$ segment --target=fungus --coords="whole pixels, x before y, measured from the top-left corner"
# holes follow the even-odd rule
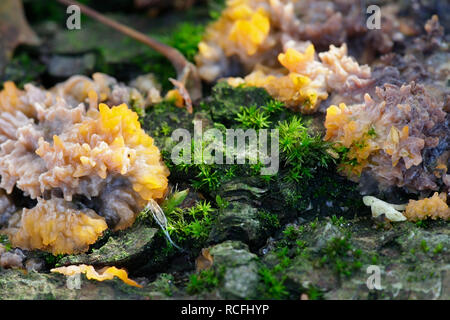
[[[212,267],[214,260],[212,255],[210,254],[209,249],[206,248],[202,248],[200,255],[195,259],[196,272],[201,272],[201,271],[210,269]]]
[[[49,271],[55,273],[59,273],[67,276],[71,276],[83,273],[86,275],[87,279],[99,281],[112,280],[115,276],[121,280],[125,283],[131,286],[142,288],[142,286],[132,280],[128,278],[128,274],[126,270],[113,267],[105,267],[97,271],[96,271],[94,267],[90,265],[75,265],[64,267],[54,268]]]
[[[375,218],[383,214],[391,221],[403,221],[407,220],[412,221],[424,220],[428,218],[435,220],[438,218],[445,220],[450,220],[450,209],[446,203],[447,197],[445,193],[441,193],[435,192],[433,196],[419,200],[409,200],[408,204],[397,205],[388,203],[372,196],[367,196],[363,197],[364,204],[371,207],[372,215]]]
[[[38,203],[33,209],[23,209],[22,216],[18,228],[8,229],[7,233],[11,235],[10,239],[13,246],[28,250],[35,249],[39,249],[52,252],[54,254],[70,253],[69,254],[82,252],[87,250],[89,245],[94,243],[97,239],[107,227],[105,220],[90,209],[78,210],[70,203],[58,198],[49,200],[38,199]]]
[[[446,203],[447,197],[445,193],[438,194],[436,191],[432,197],[419,200],[410,200],[406,208],[405,215],[409,221],[414,221],[423,220],[429,218],[435,220],[439,218],[446,220],[450,220],[450,209]]]
[[[387,219],[394,222],[405,221],[406,217],[398,210],[405,210],[406,205],[397,205],[388,203],[377,198],[372,196],[364,196],[363,199],[364,204],[371,207],[372,217],[376,218],[382,215],[385,215]]]
[[[269,35],[271,28],[270,20],[265,2],[260,2],[245,0],[232,0],[227,2],[227,6],[223,11],[221,17],[215,22],[209,26],[205,33],[204,39],[199,44],[199,53],[196,57],[197,65],[199,69],[200,76],[207,81],[212,81],[220,77],[229,64],[228,57],[236,55],[243,61],[249,64],[248,69],[250,69],[261,59],[260,55],[271,48],[275,43],[274,38]]]
[[[7,225],[8,221],[13,213],[17,210],[12,200],[6,193],[4,190],[0,189],[0,229],[3,225]]]
[[[242,85],[261,87],[265,88],[274,98],[284,102],[287,107],[303,113],[312,113],[316,111],[321,101],[325,100],[332,91],[337,93],[349,91],[366,86],[371,82],[370,78],[371,74],[369,66],[361,66],[353,59],[347,56],[347,47],[344,43],[340,48],[331,45],[329,51],[319,54],[320,60],[316,56],[314,46],[310,43],[302,53],[294,48],[288,48],[285,53],[279,53],[278,58],[279,62],[286,69],[273,69],[259,65],[255,67],[254,71],[244,78],[229,78],[228,83],[233,86]]]
[[[445,148],[450,131],[442,105],[421,86],[413,83],[400,87],[388,84],[381,88],[376,88],[375,100],[366,94],[364,103],[348,107],[344,104],[330,106],[327,110],[325,125],[327,131],[324,139],[335,143],[346,151],[344,160],[341,164],[342,172],[355,181],[360,181],[361,174],[366,173],[377,180],[381,190],[391,186],[404,187],[412,191],[423,190],[437,190],[443,184],[442,180],[429,169],[438,164],[437,158],[445,152]],[[435,157],[428,157],[424,158],[425,154],[435,154]]]
[[[75,76],[47,91],[28,84],[23,92],[10,83],[0,94],[3,103],[0,107],[0,191],[0,204],[7,207],[0,212],[0,224],[9,225],[7,231],[13,246],[29,249],[39,249],[57,253],[76,253],[85,251],[108,227],[119,231],[132,225],[138,212],[144,208],[147,201],[163,199],[167,189],[169,171],[162,161],[160,151],[141,127],[136,113],[125,105],[135,98],[133,89],[117,83],[114,78],[96,73],[92,79],[80,76]],[[8,196],[15,188],[22,191],[24,195],[37,200],[37,206],[17,212],[13,223],[11,215],[16,209]]]
[[[17,268],[22,269],[23,267],[23,262],[25,258],[25,256],[21,250],[20,249],[16,249],[8,251],[5,248],[1,243],[0,246],[0,267],[3,268]]]
[[[202,40],[198,46],[198,53],[195,59],[201,77],[205,80],[211,82],[223,77],[239,75],[248,75],[258,64],[270,68],[279,68],[277,57],[283,49],[299,45],[303,42],[308,41],[321,51],[332,45],[343,45],[350,37],[360,36],[367,45],[367,53],[374,52],[388,53],[392,49],[395,42],[403,40],[404,23],[399,23],[397,6],[383,6],[383,22],[381,30],[368,30],[366,23],[361,14],[363,9],[360,2],[351,0],[332,1],[328,0],[307,0],[297,1],[275,0],[228,0],[218,20],[209,25]]]

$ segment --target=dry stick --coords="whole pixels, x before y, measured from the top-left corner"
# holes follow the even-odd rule
[[[86,6],[76,1],[70,0],[56,0],[59,2],[67,6],[74,5],[78,6],[81,12],[104,24],[109,26],[126,35],[150,47],[163,55],[170,60],[176,71],[178,76],[178,80],[184,82],[189,90],[192,98],[195,100],[201,97],[201,83],[196,68],[176,49],[160,42],[140,32],[126,26],[105,16]]]

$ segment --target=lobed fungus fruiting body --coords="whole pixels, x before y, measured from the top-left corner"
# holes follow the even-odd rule
[[[132,280],[128,278],[128,274],[126,270],[113,267],[105,267],[97,271],[93,266],[87,265],[81,264],[83,265],[75,265],[64,267],[54,268],[50,271],[54,273],[59,273],[67,276],[71,276],[83,273],[86,275],[87,279],[92,280],[100,281],[111,280],[117,277],[125,283],[131,286],[142,288],[142,286]]]
[[[371,207],[372,217],[376,218],[382,215],[386,215],[384,216],[391,221],[397,222],[400,221],[405,221],[406,217],[399,211],[405,210],[406,205],[397,205],[388,203],[377,198],[372,196],[364,196],[363,199],[364,204]]]
[[[8,251],[1,243],[0,246],[0,267],[3,268],[23,268],[23,263],[25,256],[23,252],[19,249],[16,249]]]
[[[383,189],[391,186],[404,187],[414,190],[438,190],[439,186],[443,184],[442,175],[437,174],[429,167],[436,167],[438,162],[423,157],[427,153],[436,153],[438,158],[445,155],[445,150],[442,146],[450,134],[450,129],[446,120],[447,114],[443,110],[442,105],[420,85],[413,83],[401,87],[387,84],[382,88],[377,88],[374,99],[367,94],[364,103],[348,107],[344,104],[328,107],[325,125],[327,131],[324,139],[334,142],[346,149],[346,161],[341,164],[344,173],[353,180],[359,181],[362,173],[366,173],[376,179]]]
[[[371,196],[367,196],[363,197],[364,204],[371,207],[372,215],[375,219],[381,215],[385,215],[390,221],[406,221],[404,220],[415,221],[424,220],[428,218],[435,220],[439,218],[446,220],[450,220],[450,209],[446,202],[447,198],[446,194],[444,192],[440,194],[436,191],[432,197],[416,200],[411,200],[406,204],[401,205],[391,204]]]
[[[27,83],[23,91],[16,88],[13,83],[6,83],[4,90],[0,92],[0,191],[0,204],[6,208],[0,214],[0,225],[9,225],[5,232],[10,236],[12,245],[28,249],[39,249],[57,253],[73,253],[85,251],[108,227],[118,230],[131,226],[137,214],[149,199],[160,200],[167,190],[169,172],[162,161],[159,150],[141,127],[136,113],[128,108],[126,103],[140,101],[144,103],[142,96],[137,90],[118,83],[114,78],[100,74],[94,74],[93,79],[80,76],[75,76],[47,91]],[[30,209],[17,210],[8,196],[14,189],[21,190],[25,196],[37,200],[37,205]],[[13,211],[17,211],[14,220],[10,218]]]
[[[228,82],[232,85],[238,85],[243,84],[249,86],[263,87],[276,99],[284,102],[287,107],[303,113],[312,113],[316,111],[321,101],[326,100],[331,92],[339,93],[348,92],[368,85],[371,81],[371,74],[369,66],[361,66],[353,59],[347,55],[347,47],[345,43],[339,48],[331,45],[329,51],[318,54],[321,60],[317,59],[314,46],[310,43],[302,53],[300,49],[288,48],[285,53],[278,54],[278,60],[285,69],[273,69],[260,65],[256,66],[255,70],[244,78],[229,78]]]
[[[447,198],[445,193],[438,194],[436,191],[432,197],[419,200],[410,200],[407,206],[404,214],[408,220],[413,221],[423,220],[429,218],[435,220],[439,218],[446,220],[450,220],[450,209],[446,202]]]
[[[51,200],[38,199],[38,203],[33,209],[23,209],[22,217],[20,223],[20,227],[16,230],[8,230],[11,235],[11,242],[15,247],[19,247],[23,249],[40,249],[45,251],[49,251],[55,255],[65,253],[79,253],[87,250],[89,245],[94,243],[97,239],[107,228],[105,220],[90,209],[78,210],[71,204],[62,199],[56,198]]]
[[[13,202],[13,201],[10,196],[8,196],[4,190],[0,189],[0,228],[8,224],[8,220],[10,219],[12,214],[16,211],[16,207]]]
[[[290,106],[297,102],[296,109],[300,109],[299,104],[313,94],[303,87],[307,79],[296,80],[284,78],[286,72],[279,73],[278,69],[283,66],[291,72],[301,73],[286,65],[284,55],[292,56],[299,55],[311,43],[320,50],[325,50],[332,45],[342,45],[351,37],[359,36],[364,39],[368,51],[389,52],[396,41],[401,41],[405,38],[403,32],[410,34],[401,18],[397,17],[397,6],[382,7],[384,20],[381,30],[368,30],[362,12],[363,8],[358,1],[348,0],[333,1],[323,0],[306,0],[298,1],[276,0],[227,0],[226,6],[218,20],[210,25],[198,47],[199,51],[195,58],[201,77],[205,80],[211,82],[224,77],[244,75],[245,82],[251,85],[260,85],[268,89],[275,96],[290,101]],[[345,65],[349,66],[347,57],[343,59],[344,49],[331,51],[321,59],[323,63],[332,62],[337,58]],[[342,77],[347,70],[330,68],[337,74],[329,80],[344,83]],[[314,57],[308,50],[305,62]],[[304,74],[311,82],[318,81],[308,74]],[[290,91],[294,91],[300,98],[294,97]],[[297,53],[287,52],[291,49],[295,49]],[[366,76],[367,70],[361,70]],[[322,88],[325,83],[319,81]],[[287,90],[281,90],[286,86]],[[321,95],[320,90],[317,95]]]

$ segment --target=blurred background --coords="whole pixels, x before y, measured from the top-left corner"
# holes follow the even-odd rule
[[[11,80],[21,86],[29,81],[48,87],[75,74],[91,74],[95,72],[108,73],[125,82],[143,73],[155,73],[165,89],[171,88],[168,78],[177,76],[170,63],[160,54],[140,43],[82,14],[80,30],[68,30],[66,24],[67,18],[71,15],[66,13],[66,7],[55,0],[1,0],[0,5],[0,69],[0,82]],[[81,0],[80,2],[111,18],[176,48],[192,61],[197,51],[197,47],[207,23],[218,17],[225,1],[219,0]],[[19,17],[24,14],[24,18]]]
[[[66,22],[70,14],[66,14],[66,7],[55,0],[1,0],[0,8],[0,84],[7,80],[12,80],[20,87],[29,81],[49,87],[75,74],[89,75],[96,71],[109,74],[121,81],[126,82],[143,73],[154,73],[162,85],[164,92],[172,87],[167,78],[176,76],[174,69],[165,57],[144,45],[82,14],[81,15],[81,30],[67,30]],[[193,61],[197,50],[197,46],[208,23],[218,18],[226,0],[80,0],[80,2],[121,23],[144,33],[179,50],[188,60]],[[380,4],[394,2],[402,8],[401,15],[411,16],[420,26],[436,12],[446,16],[450,9],[450,0],[372,0],[370,4]],[[441,22],[447,33],[450,28],[450,19],[441,18]],[[366,3],[368,0],[354,0]]]

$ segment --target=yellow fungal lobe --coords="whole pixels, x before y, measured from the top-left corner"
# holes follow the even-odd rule
[[[169,90],[166,95],[166,99],[170,101],[173,101],[176,107],[181,108],[184,106],[184,99],[180,92],[178,90],[174,89],[171,89],[173,90]]]
[[[107,229],[107,225],[104,219],[96,214],[93,210],[88,209],[80,210],[73,208],[71,204],[61,199],[56,199],[48,200],[38,199],[38,203],[33,209],[23,209],[22,217],[17,230],[7,230],[12,235],[10,238],[12,246],[24,249],[39,249],[52,252],[54,255],[65,253],[71,254],[85,251],[89,245],[93,244],[103,232]]]
[[[265,88],[271,96],[285,103],[286,106],[302,113],[312,113],[316,111],[321,101],[328,97],[326,77],[330,71],[315,59],[315,49],[311,43],[303,53],[293,48],[288,48],[285,53],[280,53],[278,56],[279,63],[286,69],[275,69],[266,67],[261,65],[257,65],[252,72],[243,79],[239,78],[228,78],[227,81],[230,85],[235,86],[243,84],[247,86],[253,86]]]
[[[307,48],[304,53],[302,53],[292,48],[287,49],[286,53],[280,53],[278,57],[279,62],[287,69],[291,71],[291,72],[302,73],[310,62],[314,61],[315,51],[314,47],[311,43]]]
[[[99,281],[112,280],[115,276],[121,280],[125,283],[131,286],[142,288],[142,286],[132,280],[128,278],[128,274],[126,270],[113,267],[105,267],[97,271],[96,271],[94,267],[90,265],[75,265],[64,267],[54,268],[50,271],[54,273],[59,273],[67,276],[71,276],[83,273],[88,278],[86,279]]]
[[[429,218],[435,220],[439,218],[446,220],[450,220],[450,209],[446,203],[447,197],[445,193],[441,193],[435,192],[432,197],[419,200],[410,200],[406,208],[405,215],[409,221],[414,221],[423,220]]]
[[[252,55],[256,53],[259,47],[264,41],[268,35],[270,30],[270,21],[267,15],[262,8],[254,12],[253,12],[251,8],[244,4],[233,9],[229,16],[235,20],[229,35],[229,39],[245,49],[248,55]]]
[[[134,223],[136,216],[144,207],[148,200],[161,200],[167,191],[169,171],[162,160],[160,151],[141,127],[137,114],[124,104],[131,101],[142,100],[138,91],[119,83],[113,78],[103,74],[93,74],[93,80],[83,76],[74,76],[48,90],[28,84],[20,91],[13,82],[6,82],[0,93],[0,119],[3,125],[0,131],[1,152],[0,159],[1,190],[11,193],[14,187],[22,191],[25,195],[38,201],[35,207],[17,212],[9,219],[6,230],[0,230],[8,235],[13,246],[28,250],[39,249],[58,254],[72,254],[86,251],[108,227],[116,231],[126,229]]]
[[[53,136],[53,145],[41,139],[36,153],[47,161],[49,168],[55,168],[44,175],[43,181],[54,187],[67,179],[66,175],[76,178],[85,177],[95,174],[104,179],[111,174],[119,174],[129,178],[135,191],[145,200],[162,198],[167,189],[169,171],[161,160],[159,149],[154,144],[152,138],[145,133],[138,120],[138,115],[124,104],[110,108],[105,104],[100,104],[97,112],[91,112],[90,116],[60,136]],[[61,154],[57,158],[48,156],[52,154]],[[69,194],[65,197],[70,199],[73,194]],[[57,169],[64,166],[64,170]]]

